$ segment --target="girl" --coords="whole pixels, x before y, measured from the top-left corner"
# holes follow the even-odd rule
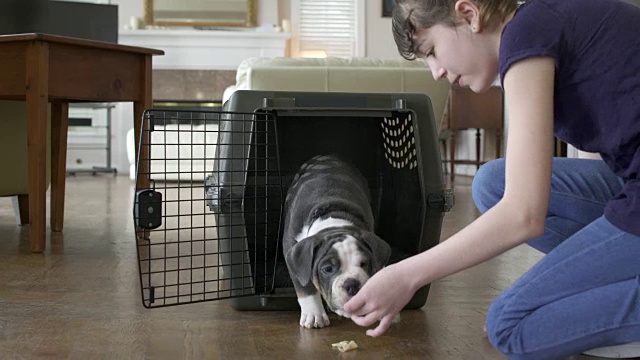
[[[488,340],[501,352],[512,359],[540,359],[559,358],[596,348],[622,344],[627,346],[593,350],[591,354],[607,355],[607,351],[627,351],[626,356],[640,356],[640,330],[640,7],[618,0],[531,0],[518,7],[516,0],[398,0],[393,15],[393,34],[401,56],[425,61],[434,77],[479,92],[486,90],[499,75],[504,92],[509,123],[506,158],[486,163],[473,180],[473,197],[483,215],[454,236],[427,251],[387,267],[372,277],[344,308],[360,326],[378,326],[366,332],[371,336],[383,335],[394,317],[422,286],[492,258],[525,242],[548,255],[494,301],[488,310],[486,324]],[[554,135],[582,150],[599,153],[604,160],[554,159],[552,141]]]

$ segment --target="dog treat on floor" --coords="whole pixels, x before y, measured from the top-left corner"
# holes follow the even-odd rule
[[[340,352],[344,352],[356,349],[358,347],[354,340],[349,341],[345,340],[346,341],[340,341],[342,342],[332,344],[332,348],[337,348]]]

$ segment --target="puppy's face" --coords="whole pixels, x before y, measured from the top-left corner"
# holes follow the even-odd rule
[[[373,233],[350,227],[338,227],[325,229],[310,237],[302,240],[292,247],[287,254],[288,261],[295,265],[295,275],[303,285],[312,282],[314,286],[322,295],[330,309],[335,312],[340,311],[345,303],[356,294],[366,281],[386,264],[391,254],[391,250],[388,244]]]
[[[315,269],[313,277],[313,281],[315,286],[321,293],[331,310],[335,311],[341,309],[346,302],[358,292],[361,287],[373,274],[371,252],[365,250],[362,242],[349,234],[345,234],[344,240],[334,242],[327,252],[318,258],[314,265]]]

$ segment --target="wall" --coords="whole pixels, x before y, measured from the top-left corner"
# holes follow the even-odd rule
[[[366,30],[365,48],[367,57],[388,58],[395,58],[399,57],[393,38],[391,28],[391,17],[382,17],[382,0],[367,0],[366,5],[366,14],[365,18]]]
[[[115,4],[118,5],[118,12],[119,28],[122,29],[125,25],[129,24],[129,19],[133,16],[144,18],[144,4],[143,0],[111,0],[111,4]]]

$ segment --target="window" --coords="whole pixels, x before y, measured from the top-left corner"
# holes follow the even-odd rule
[[[341,57],[364,56],[364,0],[291,0],[292,31],[291,56],[296,57],[319,57],[334,56]]]

